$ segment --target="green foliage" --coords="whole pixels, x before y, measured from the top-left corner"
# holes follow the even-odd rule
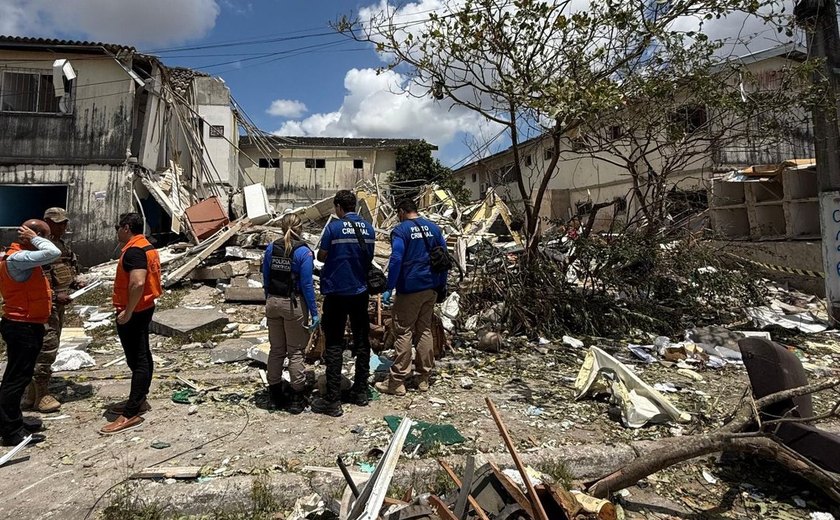
[[[457,201],[461,203],[466,203],[470,201],[470,192],[464,185],[463,181],[455,177],[451,169],[442,165],[440,161],[432,156],[432,146],[424,141],[407,145],[399,148],[396,153],[396,168],[389,178],[396,199],[417,196],[420,188],[424,185],[434,183],[445,189],[450,190]]]

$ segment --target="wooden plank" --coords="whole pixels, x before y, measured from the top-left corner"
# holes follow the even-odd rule
[[[536,486],[537,492],[542,491],[551,497],[554,501],[565,513],[568,518],[574,518],[581,512],[582,508],[581,506],[572,494],[567,491],[562,485],[550,486],[544,484],[540,486]]]
[[[430,506],[435,510],[437,515],[443,520],[458,520],[458,519],[442,500],[438,497],[434,495],[430,495],[428,499]]]
[[[225,244],[228,240],[242,229],[250,223],[247,219],[240,219],[230,224],[217,238],[205,246],[203,244],[195,247],[204,247],[198,254],[183,265],[170,272],[165,276],[164,283],[164,287],[169,287],[181,280],[197,267],[207,258]]]
[[[514,482],[505,474],[500,470],[496,464],[489,462],[489,464],[495,476],[512,497],[527,514],[529,517],[533,518],[533,509],[531,504],[528,499],[515,482]]]
[[[460,520],[465,520],[467,510],[468,496],[469,498],[474,475],[475,467],[474,457],[471,455],[467,455],[463,485],[461,487],[455,503],[454,510],[455,516]]]
[[[523,480],[537,520],[549,520],[525,468],[517,452],[507,429],[490,397],[486,397],[485,399],[491,414],[496,423],[505,444]]]
[[[452,468],[442,459],[438,459],[439,464],[458,488],[462,488],[462,483]],[[490,520],[484,511],[474,498],[470,495],[467,499],[481,520]]]
[[[198,477],[202,468],[199,466],[189,466],[185,467],[152,467],[146,468],[130,476],[129,479],[164,479],[168,478],[179,479],[190,479]]]

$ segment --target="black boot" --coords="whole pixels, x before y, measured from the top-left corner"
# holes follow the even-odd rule
[[[32,438],[27,446],[31,445],[45,441],[47,439],[44,435],[37,433],[19,433],[8,437],[3,437],[2,441],[2,445],[8,447],[12,447],[17,445],[21,443],[27,435],[31,435]]]
[[[329,401],[323,397],[319,397],[312,402],[311,407],[312,412],[335,417],[339,417],[343,415],[343,410],[339,401]]]
[[[285,407],[288,403],[286,394],[284,390],[284,386],[281,382],[280,384],[269,385],[268,391],[269,391],[270,402],[274,409],[281,409]]]
[[[342,402],[356,405],[357,406],[367,406],[369,402],[368,385],[366,384],[355,384],[347,391],[342,393]]]
[[[305,395],[303,391],[294,391],[293,389],[291,396],[289,404],[286,410],[288,413],[296,415],[302,413],[305,409],[308,403]]]

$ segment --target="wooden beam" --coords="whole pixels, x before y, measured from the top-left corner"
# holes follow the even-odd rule
[[[165,276],[164,283],[164,287],[170,287],[185,277],[198,266],[208,257],[221,247],[233,236],[249,224],[249,220],[244,218],[232,223],[216,238],[206,246],[202,244],[195,247],[204,247],[198,254],[183,265],[170,272]]]
[[[494,474],[502,485],[530,518],[534,518],[533,508],[528,499],[515,482],[514,482],[505,474],[501,470],[496,464],[489,462],[489,464]]]
[[[486,402],[492,416],[497,425],[503,440],[524,482],[530,500],[537,520],[549,520],[531,481],[528,475],[525,467],[520,458],[506,427],[490,397],[486,397]]]
[[[449,464],[442,459],[438,459],[438,463],[447,474],[457,487],[461,488],[462,484],[459,478]],[[467,499],[481,520],[490,520],[484,511],[475,499],[470,495]]]

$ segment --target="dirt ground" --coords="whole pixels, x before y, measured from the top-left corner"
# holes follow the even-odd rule
[[[556,343],[510,338],[503,353],[491,354],[474,350],[470,337],[454,338],[454,349],[439,363],[430,393],[412,391],[404,398],[381,396],[363,408],[346,405],[344,417],[330,418],[306,412],[298,416],[270,411],[256,362],[210,364],[211,350],[193,341],[155,337],[156,372],[149,401],[153,408],[140,428],[112,437],[97,433],[105,421],[105,406],[127,397],[130,373],[124,363],[103,367],[123,354],[111,326],[95,330],[95,340],[88,349],[98,364],[93,368],[55,374],[53,389],[64,404],[58,414],[43,415],[48,441],[26,450],[23,458],[0,469],[0,518],[87,518],[114,500],[114,487],[135,471],[151,466],[203,466],[202,479],[151,484],[171,495],[202,496],[203,491],[261,473],[279,481],[289,475],[305,475],[304,466],[335,466],[336,455],[343,455],[358,471],[371,450],[386,448],[391,433],[382,417],[393,414],[438,424],[451,423],[467,439],[464,443],[417,453],[415,459],[433,467],[436,456],[454,459],[466,453],[503,454],[504,447],[483,400],[489,396],[496,403],[520,450],[531,460],[557,458],[595,448],[610,452],[664,436],[687,435],[713,429],[737,405],[747,385],[746,370],[736,367],[702,371],[702,382],[681,374],[672,367],[639,364],[621,341],[585,338],[586,346],[599,345],[631,365],[647,383],[670,382],[681,390],[667,396],[694,418],[690,424],[626,429],[610,417],[608,403],[589,400],[574,401],[573,382],[587,351]],[[656,474],[621,494],[627,518],[808,518],[809,512],[831,510],[817,491],[783,472],[751,460],[721,461],[712,457],[680,465]],[[794,341],[803,359],[822,367],[837,367],[840,359],[837,336],[823,335]],[[209,302],[229,311],[232,322],[258,323],[263,313],[261,306],[224,304],[217,295]],[[599,467],[541,463],[543,471],[568,472],[572,478],[591,478],[621,462],[615,459]],[[209,390],[191,415],[191,405],[172,402],[173,392],[185,388],[178,376]],[[182,291],[167,295],[160,307],[175,307],[186,294]],[[106,294],[96,292],[89,303],[106,304]],[[288,505],[297,497],[283,496],[281,502]],[[819,400],[818,412],[828,406],[827,400]],[[823,425],[840,432],[840,423]],[[77,326],[81,321],[71,316],[68,324]],[[335,482],[335,497],[343,490]]]

